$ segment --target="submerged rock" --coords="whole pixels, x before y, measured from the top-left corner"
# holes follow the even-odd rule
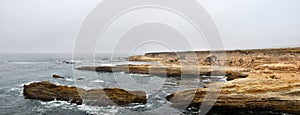
[[[83,78],[78,78],[75,80],[86,80]]]
[[[66,78],[59,75],[54,75],[56,74],[52,75],[53,78],[58,78],[63,79]]]
[[[35,99],[39,100],[46,101],[58,100],[67,101],[71,103],[75,103],[79,105],[83,103],[85,103],[88,105],[102,106],[113,105],[127,105],[133,103],[140,103],[145,104],[147,101],[146,97],[146,93],[141,91],[127,91],[123,89],[113,88],[96,89],[86,90],[80,88],[57,85],[56,85],[46,81],[42,81],[44,82],[38,82],[32,83],[28,85],[24,85],[24,88],[23,93],[25,98],[28,99]]]

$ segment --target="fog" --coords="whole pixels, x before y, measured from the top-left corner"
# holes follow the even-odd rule
[[[71,53],[73,50],[75,40],[81,24],[88,15],[89,13],[102,0],[0,0],[0,53]],[[300,47],[300,1],[298,0],[198,0],[207,10],[207,11],[214,20],[222,36],[225,49],[239,49],[260,48],[283,47]],[[104,53],[110,49],[102,48],[100,52]],[[149,52],[151,48],[146,49],[138,52]],[[197,51],[203,49],[200,46],[195,48]]]

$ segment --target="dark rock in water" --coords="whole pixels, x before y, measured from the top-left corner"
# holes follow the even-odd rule
[[[146,93],[141,91],[128,91],[121,89],[115,88],[93,89],[89,90],[85,90],[80,88],[64,86],[56,85],[49,82],[43,81],[44,82],[40,82],[32,83],[28,85],[24,85],[24,88],[23,93],[25,98],[28,99],[35,99],[45,101],[51,101],[56,99],[57,100],[67,101],[71,103],[81,104],[84,102],[88,105],[102,106],[113,105],[127,105],[133,103],[140,103],[145,104],[147,101],[146,97]]]
[[[76,80],[84,80],[84,78],[79,78]]]
[[[60,63],[71,64],[79,64],[81,63],[73,60],[62,60],[64,61],[59,61]]]
[[[58,75],[56,75],[54,74],[52,77],[55,78],[59,78],[63,79],[66,78]]]

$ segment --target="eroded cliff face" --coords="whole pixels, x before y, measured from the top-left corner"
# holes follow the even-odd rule
[[[157,63],[142,65],[126,65],[108,66],[86,67],[81,67],[77,69],[84,70],[90,70],[102,72],[125,72],[130,73],[151,74],[172,77],[177,77],[183,75],[225,75],[230,80],[238,78],[244,78],[248,76],[252,73],[281,73],[296,72],[300,71],[300,48],[286,48],[284,49],[272,49],[250,50],[244,50],[222,51],[216,51],[208,52],[210,51],[182,52],[176,52],[148,53],[143,56],[130,56],[127,60],[134,61],[146,61],[155,62]]]
[[[281,111],[293,113],[300,113],[300,48],[293,48],[289,49],[271,49],[261,50],[231,51],[227,51],[226,56],[226,61],[225,66],[228,68],[234,67],[239,68],[249,69],[250,71],[247,77],[243,78],[235,79],[231,81],[223,83],[213,83],[208,85],[214,85],[219,84],[222,88],[215,89],[201,88],[190,90],[174,92],[165,98],[175,105],[181,105],[181,103],[188,103],[190,102],[189,106],[198,107],[202,104],[210,104],[210,102],[204,101],[204,96],[210,92],[221,90],[215,103],[211,103],[214,109],[235,109],[256,110],[260,110]],[[218,57],[213,57],[209,55],[205,58],[199,58],[199,60],[206,60],[214,61],[218,60]],[[206,100],[210,100],[209,96]],[[205,63],[199,63],[205,65]]]
[[[174,64],[181,65],[220,65],[228,67],[233,66],[241,68],[253,68],[260,65],[265,64],[283,63],[286,64],[294,64],[298,66],[300,65],[300,48],[283,48],[279,49],[267,49],[245,50],[241,50],[219,51],[200,51],[178,52],[170,52],[152,53],[148,53],[143,56],[132,56],[128,58],[132,61],[138,60],[139,61],[152,61],[156,62],[158,61],[166,65]]]
[[[122,72],[140,74],[144,74],[157,75],[163,77],[181,77],[182,75],[193,76],[212,76],[210,75],[217,76],[225,76],[230,80],[238,78],[243,78],[247,77],[250,71],[249,69],[238,68],[230,67],[224,68],[226,67],[218,66],[213,67],[209,66],[196,66],[190,65],[190,66],[170,65],[119,65],[115,66],[104,66],[88,67],[90,66],[77,68],[77,69],[82,70],[88,70],[102,72]]]
[[[227,80],[233,80],[225,83],[212,83],[207,86],[219,84],[220,88],[216,89],[212,88],[201,88],[183,91],[174,92],[166,97],[175,106],[180,106],[188,103],[189,107],[200,107],[201,104],[211,104],[214,110],[240,109],[249,110],[259,110],[282,111],[292,113],[300,113],[300,48],[285,48],[281,49],[271,49],[249,50],[241,50],[225,51],[218,55],[218,51],[213,52],[203,51],[196,52],[160,53],[147,53],[143,58],[147,57],[148,62],[151,58],[155,58],[155,60],[161,59],[159,62],[166,66],[172,66],[177,65],[183,67],[186,65],[197,65],[200,67],[207,66],[216,67],[218,66],[226,68],[226,76],[232,76]],[[204,100],[204,96],[220,89],[220,93],[215,103]],[[214,100],[213,96],[209,96],[205,100]],[[245,76],[234,75],[234,73],[245,74]],[[234,71],[234,68],[241,70],[245,71]],[[142,61],[141,57],[138,61]],[[225,55],[221,54],[225,52]],[[197,55],[195,59],[195,54]],[[231,70],[233,71],[227,72]]]
[[[187,104],[191,107],[198,107],[202,104],[210,104],[215,109],[219,109],[223,110],[230,109],[260,110],[281,111],[295,113],[300,113],[300,48],[284,48],[282,49],[272,49],[250,50],[217,51],[210,52],[208,51],[186,52],[177,52],[149,53],[142,56],[132,56],[128,58],[131,61],[150,61],[159,63],[160,64],[137,65],[120,65],[116,66],[82,67],[77,69],[100,71],[101,72],[118,72],[123,71],[129,73],[153,74],[163,76],[174,77],[184,75],[226,75],[230,81],[222,83],[213,83],[208,85],[208,87],[212,85],[219,85],[221,88],[202,88],[175,92],[166,97],[166,98],[175,105],[180,105]],[[215,103],[204,101],[204,96],[210,92],[215,92],[221,90]],[[213,100],[213,98],[209,98],[205,100]]]
[[[231,109],[258,110],[290,112],[291,113],[300,113],[300,79],[295,77],[291,78],[285,77],[277,78],[269,77],[265,76],[265,78],[259,78],[257,79],[254,77],[243,79],[238,79],[224,83],[214,83],[209,85],[217,85],[223,86],[220,88],[221,92],[217,95],[218,97],[215,103],[214,102],[210,103],[209,101],[204,101],[204,96],[210,92],[216,91],[217,89],[201,88],[183,91],[179,91],[171,94],[166,97],[167,99],[175,105],[181,105],[181,103],[189,103],[189,107],[200,107],[201,104],[212,104],[209,106],[213,106],[214,109]],[[205,100],[212,100],[209,95]]]

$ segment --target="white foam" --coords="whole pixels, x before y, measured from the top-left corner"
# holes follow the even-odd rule
[[[165,82],[164,85],[169,85],[174,86],[178,85],[178,83],[170,82]]]
[[[140,104],[136,104],[138,105],[130,106],[125,107],[129,109],[143,108],[152,106],[152,104],[146,104],[144,105]]]
[[[130,75],[132,75],[144,77],[151,77],[151,75],[147,74],[135,74],[131,73]]]
[[[47,108],[53,108],[60,107],[66,109],[72,109],[77,106],[76,104],[72,104],[66,101],[62,101],[55,100],[47,102],[39,101],[39,102]]]
[[[106,64],[100,64],[100,66],[112,66],[112,67],[117,65],[108,63]]]
[[[215,78],[222,79],[225,77],[223,76],[211,76],[211,78]]]
[[[98,80],[90,81],[93,82],[97,83],[101,83],[105,82],[105,81],[97,79]]]
[[[119,110],[119,108],[115,106],[100,107],[98,106],[91,106],[83,104],[84,105],[79,105],[78,108],[80,110],[85,111],[89,114],[102,115],[112,115],[116,114]]]
[[[83,86],[77,86],[85,90],[89,90],[94,89],[93,87]]]
[[[69,78],[64,79],[67,81],[75,81],[75,79]]]
[[[28,85],[32,83],[40,82],[42,81],[32,81],[28,82],[20,84],[21,87],[25,86],[23,85]]]
[[[60,60],[55,62],[61,63],[70,64],[81,64],[81,61],[79,60]]]

